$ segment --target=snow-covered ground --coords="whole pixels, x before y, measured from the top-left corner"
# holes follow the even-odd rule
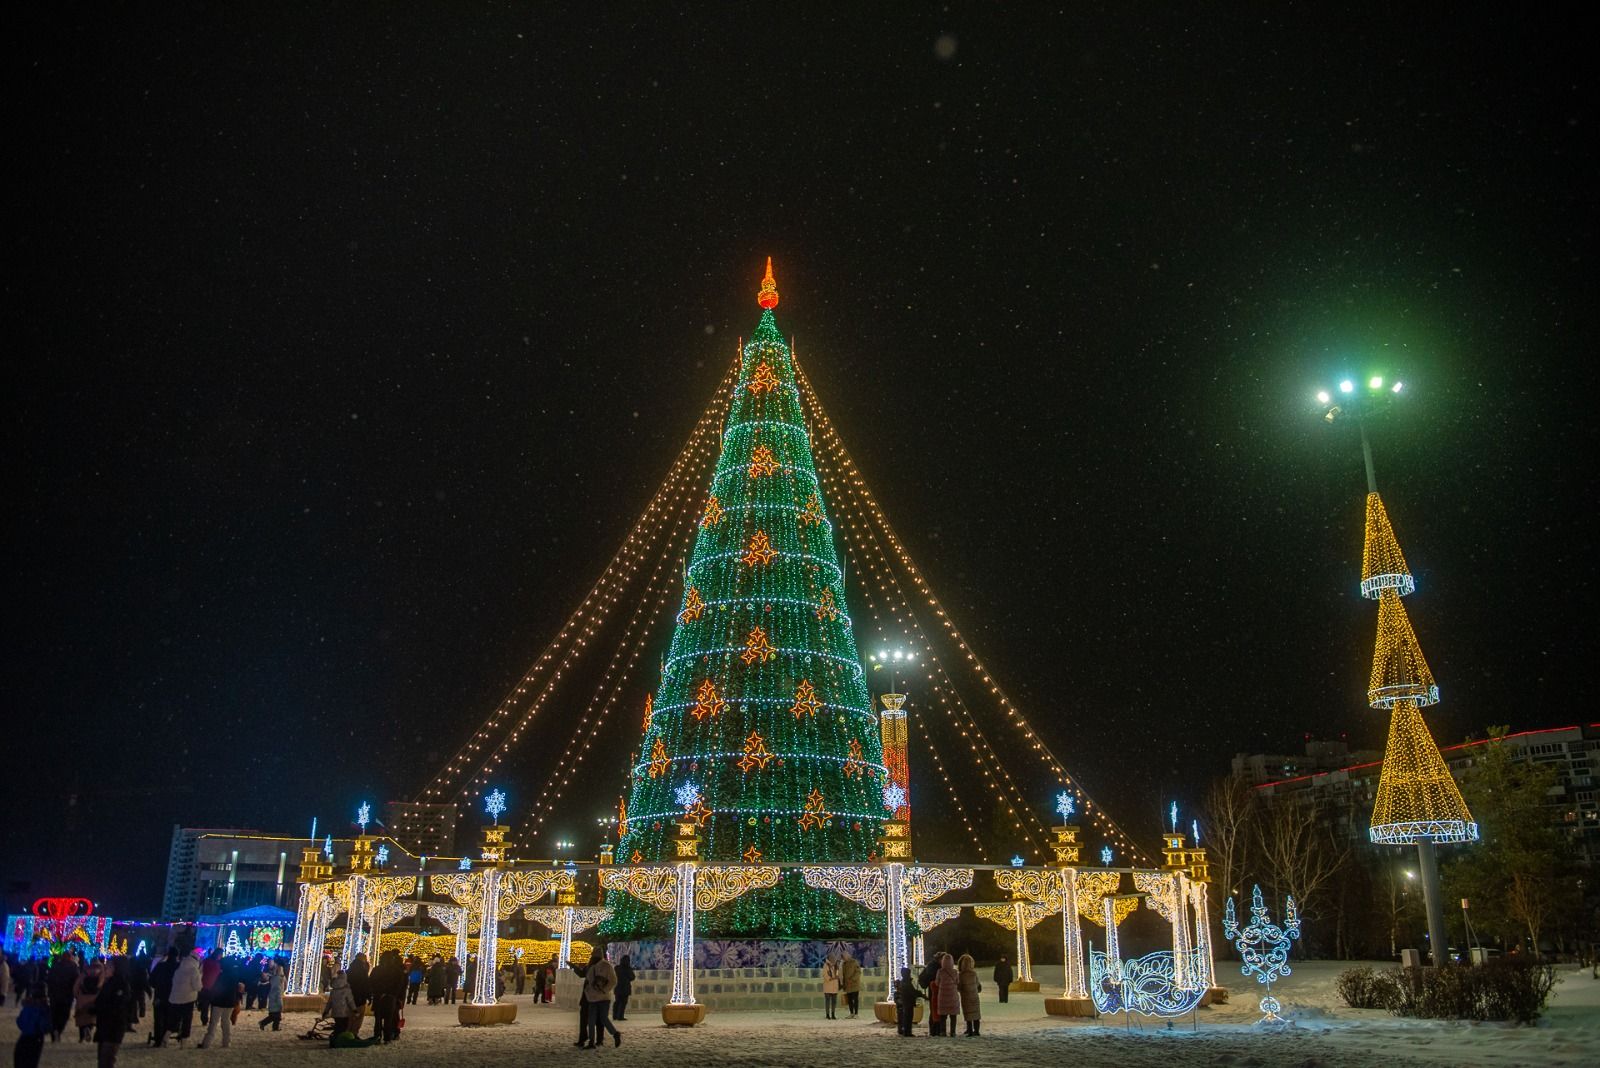
[[[1257,988],[1230,975],[1229,965],[1218,963],[1234,996],[1228,1005],[1200,1010],[1196,1029],[1185,1019],[1169,1030],[1159,1021],[1072,1021],[1045,1016],[1040,994],[1018,994],[1006,1005],[995,1004],[986,983],[982,1038],[946,1038],[933,1050],[923,1027],[916,1039],[904,1039],[872,1021],[868,1005],[859,1020],[824,1021],[819,994],[816,1013],[712,1013],[698,1029],[668,1030],[655,1012],[641,1012],[621,1024],[624,1045],[601,1053],[606,1062],[646,1065],[813,1065],[840,1063],[856,1068],[923,1063],[961,1064],[966,1068],[1018,1064],[1123,1066],[1230,1065],[1248,1068],[1289,1065],[1335,1068],[1397,1064],[1536,1066],[1593,1064],[1600,1045],[1600,982],[1575,969],[1565,969],[1546,1017],[1533,1027],[1399,1020],[1382,1012],[1347,1009],[1333,990],[1336,977],[1349,964],[1337,962],[1295,963],[1294,974],[1275,988],[1296,1028],[1276,1034],[1255,1031]],[[576,1020],[571,1011],[537,1004],[519,997],[519,1020],[509,1027],[465,1029],[456,1025],[453,1007],[412,1006],[402,1041],[391,1046],[337,1051],[295,1037],[310,1024],[310,1015],[289,1016],[279,1034],[256,1030],[260,1013],[243,1014],[231,1050],[152,1050],[132,1041],[123,1048],[119,1065],[230,1063],[242,1066],[290,1065],[349,1059],[415,1068],[500,1068],[550,1056],[595,1057],[572,1049]],[[42,1065],[92,1065],[96,1047],[69,1040],[46,1046]],[[15,1039],[15,1010],[4,1009],[0,1040]],[[1048,991],[1061,969],[1038,969]]]

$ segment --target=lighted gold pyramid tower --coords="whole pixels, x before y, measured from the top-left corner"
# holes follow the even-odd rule
[[[1420,707],[1437,703],[1440,694],[1400,599],[1416,587],[1378,494],[1373,490],[1368,494],[1362,594],[1379,602],[1378,633],[1368,694],[1370,707],[1391,709],[1391,724],[1369,834],[1375,844],[1416,845],[1424,892],[1433,964],[1443,964],[1447,937],[1444,929],[1435,844],[1477,841],[1478,829],[1453,778],[1421,715]]]
[[[1435,843],[1475,841],[1478,832],[1461,794],[1423,720],[1419,708],[1439,702],[1439,691],[1400,599],[1416,587],[1377,492],[1368,493],[1362,594],[1379,602],[1378,632],[1368,693],[1370,706],[1391,709],[1391,725],[1370,832],[1372,842],[1407,845],[1424,840]]]

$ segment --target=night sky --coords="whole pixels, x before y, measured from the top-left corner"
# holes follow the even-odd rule
[[[569,20],[513,5],[192,5],[64,5],[8,36],[13,85],[7,328],[11,394],[5,665],[7,746],[0,882],[12,907],[45,893],[87,893],[117,916],[157,911],[171,825],[342,828],[358,800],[410,797],[486,716],[581,599],[655,489],[759,310],[753,297],[767,254],[777,265],[782,326],[891,520],[974,646],[1094,796],[1131,831],[1153,840],[1164,797],[1195,800],[1236,751],[1292,751],[1308,733],[1381,748],[1387,717],[1363,706],[1376,610],[1358,596],[1364,482],[1355,428],[1323,424],[1311,395],[1343,374],[1403,376],[1406,398],[1373,432],[1380,486],[1419,584],[1407,605],[1444,696],[1428,717],[1442,743],[1485,728],[1565,725],[1589,714],[1595,642],[1594,99],[1576,28],[1535,4],[1499,14],[1240,5],[1232,14],[983,6],[802,16],[778,6],[585,5]],[[570,832],[593,835],[627,760],[620,741],[595,798],[572,803]]]

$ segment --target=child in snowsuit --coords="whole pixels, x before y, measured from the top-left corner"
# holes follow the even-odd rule
[[[916,1002],[926,997],[913,981],[909,967],[903,967],[901,971],[901,977],[896,981],[894,999],[896,1007],[898,1032],[901,1036],[912,1037]]]

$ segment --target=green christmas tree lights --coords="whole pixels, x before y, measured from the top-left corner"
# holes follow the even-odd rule
[[[873,857],[886,813],[881,740],[851,626],[841,569],[801,407],[792,354],[778,330],[773,311],[778,299],[770,263],[758,300],[763,310],[758,328],[745,346],[715,469],[685,577],[683,594],[658,689],[650,699],[616,852],[619,865],[671,864],[677,823],[687,813],[698,822],[702,859],[727,862],[861,863]],[[882,919],[832,894],[811,890],[795,875],[786,875],[775,888],[746,895],[708,915],[701,929],[711,934],[771,937],[875,933]],[[625,894],[612,893],[607,934],[634,934],[661,927],[661,918]]]

